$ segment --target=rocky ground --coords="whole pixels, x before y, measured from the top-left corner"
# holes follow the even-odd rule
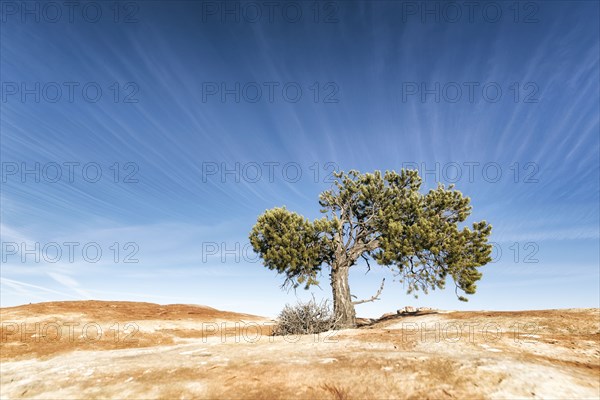
[[[572,309],[510,312],[474,312],[422,311],[414,314],[390,315],[375,321],[364,320],[361,328],[294,337],[269,337],[273,321],[257,316],[220,311],[212,308],[192,305],[159,305],[147,303],[86,301],[45,303],[0,309],[0,395],[2,399],[23,398],[46,399],[123,398],[149,399],[156,398],[316,398],[320,399],[459,398],[579,398],[598,399],[600,395],[600,309]]]

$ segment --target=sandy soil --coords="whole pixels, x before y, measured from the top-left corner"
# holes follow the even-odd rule
[[[87,301],[45,303],[0,309],[0,397],[4,399],[165,398],[173,399],[202,398],[316,398],[321,399],[406,398],[410,399],[479,398],[600,398],[600,309],[578,309],[510,312],[460,312],[438,311],[390,317],[367,323],[358,329],[291,337],[273,337],[269,335],[274,321],[262,317],[221,311],[208,307],[189,305],[159,305],[147,303]]]

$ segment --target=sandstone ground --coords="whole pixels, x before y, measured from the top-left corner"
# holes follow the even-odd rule
[[[221,311],[209,307],[190,305],[160,305],[148,303],[84,301],[43,303],[0,309],[1,326],[0,359],[0,397],[4,399],[25,398],[41,399],[132,398],[138,399],[247,398],[389,399],[539,398],[600,399],[600,309],[572,309],[504,312],[490,311],[472,312],[430,311],[407,315],[395,315],[373,321],[364,320],[360,328],[303,336],[275,337],[269,336],[274,321],[264,317]]]

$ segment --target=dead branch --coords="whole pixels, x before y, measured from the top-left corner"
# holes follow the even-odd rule
[[[368,257],[363,254],[361,254],[361,257],[366,261],[367,265],[367,272],[365,274],[369,272],[370,272],[371,268],[371,265],[370,265]]]
[[[360,304],[368,302],[373,302],[371,301],[379,300],[379,296],[380,296],[382,291],[384,287],[385,278],[383,278],[382,283],[379,289],[376,294],[369,299],[351,302],[355,305]]]

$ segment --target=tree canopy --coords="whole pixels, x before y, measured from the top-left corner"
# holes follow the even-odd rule
[[[406,284],[409,293],[444,287],[448,276],[452,277],[459,300],[468,300],[458,290],[466,294],[476,293],[476,283],[482,276],[477,268],[490,262],[491,245],[487,242],[492,228],[486,221],[474,222],[470,228],[462,225],[471,213],[470,199],[452,186],[447,187],[442,184],[424,194],[420,192],[422,181],[417,170],[403,170],[399,172],[391,171],[362,174],[354,170],[336,173],[332,188],[321,193],[319,202],[325,217],[311,221],[283,207],[265,211],[258,219],[250,234],[250,242],[263,261],[265,266],[286,276],[285,284],[295,288],[301,285],[307,288],[318,283],[323,267],[331,267],[331,282],[334,289],[334,308],[339,308],[340,303],[348,303],[350,292],[341,294],[347,284],[347,270],[361,259],[365,260],[370,270],[370,259],[388,268]],[[339,288],[336,300],[335,279],[346,280]],[[351,320],[355,312],[346,306]]]

